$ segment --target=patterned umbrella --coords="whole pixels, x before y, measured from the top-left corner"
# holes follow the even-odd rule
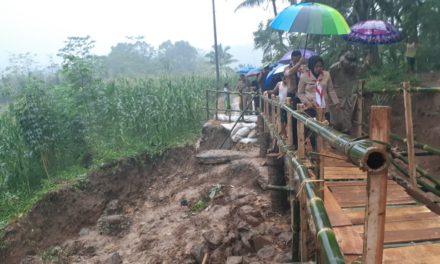
[[[395,43],[401,41],[401,35],[398,30],[389,23],[381,20],[370,20],[357,23],[351,27],[351,33],[342,37],[348,41],[361,43],[368,44],[388,44]]]
[[[292,50],[284,54],[283,57],[277,62],[280,63],[286,64],[290,63],[291,57],[291,53],[294,51]],[[308,59],[313,56],[317,54],[316,53],[310,50],[300,49],[298,49],[303,55],[305,59]]]
[[[327,5],[316,3],[299,3],[301,4],[292,5],[286,8],[280,13],[275,18],[271,23],[271,27],[277,30],[289,32],[298,32],[307,34],[306,39],[305,50],[307,47],[308,34],[327,35],[341,35],[350,33],[350,28],[342,15],[335,9]]]
[[[289,32],[298,32],[310,34],[325,35],[341,35],[350,33],[350,28],[342,15],[335,9],[327,5],[316,3],[299,3],[301,4],[292,5],[286,8],[272,21],[271,26],[273,29]]]

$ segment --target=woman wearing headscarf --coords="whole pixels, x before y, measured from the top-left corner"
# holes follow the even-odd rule
[[[331,77],[329,72],[324,70],[324,63],[321,57],[317,56],[312,56],[309,60],[308,64],[309,70],[302,74],[298,86],[298,97],[305,106],[306,110],[306,113],[313,117],[316,117],[316,108],[326,108],[326,118],[329,119],[329,106],[334,105],[338,110],[340,107],[340,102],[334,89]]]
[[[330,110],[329,106],[334,105],[336,109],[340,109],[340,103],[334,89],[330,74],[328,71],[324,71],[324,63],[321,57],[317,56],[313,56],[309,59],[308,66],[309,70],[302,74],[298,86],[298,97],[305,106],[306,110],[305,111],[310,117],[316,117],[316,108],[325,108],[326,110],[325,116],[328,121],[330,119],[329,110]],[[310,140],[313,149],[316,149],[316,142],[315,137],[312,136]],[[307,135],[310,132],[306,132]]]

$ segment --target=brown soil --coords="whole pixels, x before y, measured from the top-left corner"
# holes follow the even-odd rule
[[[430,145],[437,148],[440,148],[440,94],[417,93],[412,95],[412,104],[414,137],[417,142]],[[391,123],[392,132],[406,138],[403,95],[400,93],[392,96],[387,96],[387,104],[392,107],[392,118]],[[417,165],[430,173],[440,179],[440,157],[436,156],[425,156],[423,157],[417,157]],[[421,80],[420,87],[440,87],[440,76],[438,72],[435,73],[420,74],[419,78]],[[367,105],[371,105],[373,101],[371,97],[366,99]],[[394,144],[401,149],[406,149],[406,146],[399,144]],[[417,152],[422,151],[416,149]]]
[[[0,263],[201,263],[205,253],[210,263],[225,263],[229,256],[232,261],[234,256],[247,262],[272,263],[288,261],[291,235],[288,224],[289,219],[288,215],[281,215],[271,212],[269,193],[261,191],[257,183],[262,171],[261,159],[257,158],[257,149],[246,147],[247,157],[220,165],[201,165],[196,162],[194,147],[185,147],[171,151],[159,160],[151,160],[144,158],[122,160],[109,165],[104,169],[89,176],[87,180],[80,183],[73,187],[66,187],[48,195],[32,209],[30,213],[8,227],[6,231],[5,242],[6,248],[1,252]],[[213,186],[222,186],[212,201],[208,196]]]

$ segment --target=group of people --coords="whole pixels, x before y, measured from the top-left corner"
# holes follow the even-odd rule
[[[363,66],[358,66],[356,56],[351,52],[347,52],[341,56],[339,61],[331,66],[329,71],[324,70],[325,65],[323,59],[319,56],[313,56],[308,59],[307,64],[300,51],[293,51],[291,55],[291,62],[285,69],[280,82],[278,82],[274,88],[262,91],[266,95],[278,95],[279,101],[285,104],[288,97],[291,97],[291,108],[295,110],[298,103],[304,104],[306,113],[312,117],[316,117],[316,113],[317,108],[324,108],[326,118],[334,128],[349,135],[352,127],[352,117],[356,101],[356,95],[352,90],[355,85],[356,78],[360,72],[366,69],[369,63],[367,58]],[[281,134],[286,136],[287,113],[282,108],[281,113],[282,130]],[[296,134],[296,119],[293,119],[293,138],[295,145],[297,141]],[[267,69],[264,69],[259,76],[262,79],[267,76]],[[312,147],[315,141],[312,139]]]

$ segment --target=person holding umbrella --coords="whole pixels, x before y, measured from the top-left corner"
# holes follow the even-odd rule
[[[331,66],[329,70],[335,91],[339,100],[341,109],[337,110],[332,105],[330,108],[330,122],[335,129],[341,132],[349,135],[351,133],[352,123],[352,118],[357,98],[357,95],[353,93],[353,89],[356,83],[357,76],[367,70],[370,63],[368,57],[364,60],[364,64],[361,66],[358,65],[356,56],[352,51],[347,51],[341,56],[339,61]]]
[[[340,103],[337,95],[334,89],[331,77],[329,72],[324,70],[324,60],[319,56],[312,56],[309,60],[308,64],[309,70],[303,73],[300,78],[297,95],[300,100],[305,106],[306,110],[305,111],[310,117],[316,117],[316,108],[326,108],[326,112],[325,116],[328,121],[330,119],[329,112],[330,106],[334,105],[335,109],[340,110]],[[314,137],[312,137],[311,142],[313,149],[316,149],[316,142]]]
[[[284,77],[285,77],[288,89],[287,92],[287,97],[291,97],[291,106],[293,110],[297,110],[297,105],[300,101],[297,96],[298,85],[301,74],[304,69],[304,65],[305,61],[304,58],[299,50],[296,50],[291,53],[291,61],[289,65],[284,69]],[[297,146],[297,120],[294,118],[292,122],[293,145]]]

